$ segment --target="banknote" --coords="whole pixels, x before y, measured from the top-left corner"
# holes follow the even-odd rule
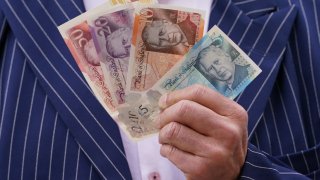
[[[107,112],[112,115],[117,112],[115,112],[118,105],[117,98],[112,92],[110,88],[110,83],[106,79],[103,74],[104,74],[101,66],[100,59],[95,46],[93,37],[87,21],[89,18],[103,11],[107,11],[123,4],[127,4],[131,2],[130,0],[123,1],[121,0],[112,0],[105,3],[80,15],[61,25],[58,28],[61,35],[64,39],[68,47],[79,67],[87,82],[97,98],[107,111]],[[156,0],[141,0],[142,3],[156,3]]]
[[[66,44],[73,56],[79,68],[89,85],[95,95],[100,102],[109,114],[111,115],[115,114],[117,104],[110,92],[110,90],[106,83],[103,75],[101,66],[99,58],[94,45],[89,26],[85,20],[85,15],[76,18],[71,21],[60,26],[58,28]]]
[[[129,93],[126,106],[119,107],[119,121],[125,122],[127,126],[127,132],[132,139],[140,139],[155,133],[155,120],[160,111],[157,103],[161,95],[175,90],[180,89],[196,84],[201,84],[219,92],[228,98],[233,99],[241,92],[261,73],[261,69],[226,35],[215,25],[202,39],[191,48],[189,52],[164,75],[152,88],[145,92],[137,95],[134,93]]]
[[[137,141],[153,135],[159,131],[155,124],[155,120],[160,112],[160,108],[158,106],[158,101],[161,95],[158,91],[151,90],[141,93],[140,92],[136,93],[128,93],[126,96],[126,103],[121,105],[117,108],[118,112],[117,121],[120,126],[129,138],[135,141]]]
[[[215,25],[205,36],[202,40],[193,47],[184,57],[180,63],[179,63],[166,74],[153,88],[163,94],[166,92],[184,88],[194,84],[199,84],[207,86],[217,91],[227,97],[233,99],[248,86],[248,84],[252,81],[261,73],[261,69],[222,31]]]
[[[150,88],[170,69],[183,57],[196,42],[202,38],[204,27],[204,11],[196,10],[159,5],[159,4],[135,7],[135,15],[133,29],[132,46],[130,55],[128,79],[127,92],[141,92]]]
[[[126,79],[128,71],[129,60],[131,43],[132,34],[133,18],[134,9],[132,5],[128,4],[107,10],[96,11],[94,16],[91,16],[88,21],[93,36],[94,42],[95,47],[99,56],[105,78],[110,86],[112,93],[116,99],[118,104],[123,104],[125,101],[125,97]]]

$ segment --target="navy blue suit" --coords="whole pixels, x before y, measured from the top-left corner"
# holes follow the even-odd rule
[[[117,126],[99,103],[86,83],[58,31],[56,27],[85,11],[81,0],[58,0],[52,1],[36,0],[0,0],[0,161],[0,179],[115,179],[131,179],[130,173]],[[247,157],[239,178],[248,179],[320,179],[320,49],[320,0],[218,0],[213,3],[209,26],[217,25],[259,65],[263,72],[257,79],[252,82],[236,100],[240,104],[249,112],[249,135],[250,141]]]

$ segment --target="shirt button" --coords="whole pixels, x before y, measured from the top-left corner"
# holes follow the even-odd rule
[[[151,174],[150,172],[148,179],[151,180],[161,180],[160,175],[158,172],[152,172]]]

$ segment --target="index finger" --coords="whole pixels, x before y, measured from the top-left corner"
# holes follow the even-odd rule
[[[240,105],[230,99],[211,89],[207,87],[199,85],[194,85],[183,89],[174,91],[163,95],[159,100],[159,106],[161,109],[165,109],[174,104],[182,100],[188,100],[193,101],[206,107],[210,109],[223,116],[229,116],[232,114],[233,110],[238,109]]]

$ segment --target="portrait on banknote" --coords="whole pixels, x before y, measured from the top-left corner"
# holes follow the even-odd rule
[[[104,38],[102,42],[106,43],[100,48],[105,48],[107,54],[113,58],[124,58],[129,56],[130,52],[131,41],[132,29],[132,10],[122,10],[101,16],[96,19],[94,23],[94,28],[96,35]]]
[[[124,58],[129,56],[130,55],[131,37],[131,28],[122,27],[118,29],[117,29],[107,36],[106,37],[106,49],[109,55],[114,58]]]
[[[202,38],[204,26],[204,14],[198,11],[183,9],[170,9],[153,6],[154,7],[144,7],[137,10],[135,17],[135,22],[133,32],[132,44],[133,44],[130,60],[130,64],[128,76],[130,85],[128,91],[144,91],[150,88],[183,57],[196,42]]]
[[[84,58],[88,61],[87,62],[93,66],[100,66],[100,60],[96,51],[95,48],[94,44],[93,39],[91,39],[85,43],[83,47],[84,54],[86,58]]]
[[[112,94],[120,105],[125,102],[125,94],[126,78],[128,70],[130,51],[132,34],[133,18],[133,9],[124,7],[115,11],[105,12],[96,16],[90,20],[90,24],[94,37],[95,46],[97,50],[103,69],[104,76],[111,87]]]
[[[214,86],[216,90],[223,94],[227,94],[235,89],[248,77],[249,73],[250,64],[245,64],[240,61],[241,57],[239,52],[234,48],[226,43],[224,43],[222,37],[218,37],[213,40],[211,44],[200,51],[195,61],[194,67]]]
[[[200,51],[196,60],[195,67],[217,90],[223,94],[228,90],[232,91],[234,89],[248,76],[248,69],[250,65],[245,65],[243,66],[235,63],[231,55],[215,45],[212,44],[205,48]]]
[[[146,47],[146,51],[151,51],[167,53],[184,55],[195,43],[196,36],[199,23],[200,19],[199,20],[200,15],[196,13],[177,14],[179,13],[177,10],[155,9],[151,11],[153,15],[146,19],[146,22],[142,30],[141,37]]]

